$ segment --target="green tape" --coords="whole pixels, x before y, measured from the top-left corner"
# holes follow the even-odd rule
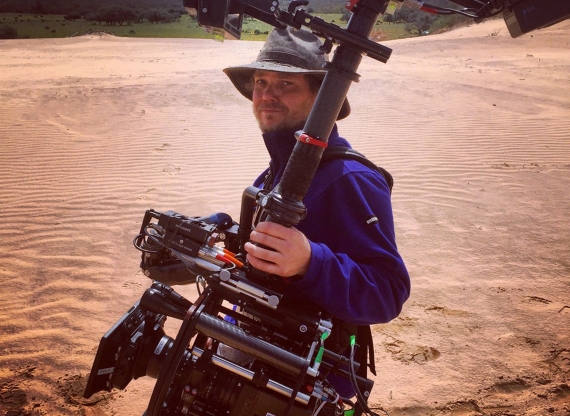
[[[319,350],[319,351],[315,360],[316,363],[320,363],[322,360],[323,355],[324,351],[324,349],[322,346]]]

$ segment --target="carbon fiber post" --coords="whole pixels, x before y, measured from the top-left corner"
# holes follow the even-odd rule
[[[310,137],[326,143],[335,123],[351,83],[358,79],[357,70],[362,58],[362,53],[368,51],[350,42],[341,43],[335,52],[303,131]],[[261,202],[267,214],[266,221],[276,222],[288,226],[295,226],[304,218],[306,211],[303,201],[318,167],[324,147],[298,142],[295,147],[279,184]],[[382,0],[369,1],[361,0],[353,10],[353,14],[345,31],[348,35],[344,38],[356,37],[362,39],[360,43],[365,44],[381,11],[385,10],[386,1]],[[292,18],[292,24],[311,28],[313,22],[304,12]],[[315,20],[315,31],[325,30],[320,21]],[[381,50],[380,55],[389,55],[388,51]]]
[[[292,375],[301,375],[303,371],[308,365],[307,359],[298,356],[262,340],[251,336],[245,333],[240,327],[214,317],[203,312],[199,317],[196,324],[196,329],[201,333],[239,350],[245,353],[270,364]]]

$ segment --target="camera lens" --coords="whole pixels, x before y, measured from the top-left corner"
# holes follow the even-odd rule
[[[146,375],[155,379],[157,379],[160,371],[161,365],[172,346],[173,342],[172,338],[166,335],[164,335],[156,345],[152,353],[148,358],[148,364],[146,370]]]

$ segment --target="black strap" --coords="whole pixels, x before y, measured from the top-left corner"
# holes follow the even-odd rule
[[[321,163],[331,160],[340,159],[344,159],[355,160],[375,171],[376,171],[383,175],[389,187],[390,194],[392,190],[394,182],[392,175],[388,171],[383,168],[378,166],[368,159],[362,154],[351,148],[343,146],[331,146],[326,148],[321,158]]]
[[[389,187],[390,192],[391,194],[394,182],[392,175],[385,169],[376,165],[359,152],[351,148],[344,146],[332,146],[326,148],[321,158],[320,164],[332,160],[341,159],[354,160],[380,173],[385,179]],[[270,166],[264,179],[263,185],[263,189],[271,191],[273,179],[273,168],[271,160],[270,162]]]
[[[337,319],[333,319],[333,328],[331,333],[325,342],[325,348],[337,354],[342,354],[348,351],[350,343],[350,338],[352,335],[356,336],[356,347],[354,357],[354,362],[358,363],[359,367],[356,373],[359,377],[367,378],[368,368],[372,374],[376,375],[373,338],[372,335],[371,326],[367,325],[357,325],[348,323]]]
[[[359,363],[360,367],[356,374],[367,379],[367,367],[369,368],[372,374],[376,375],[374,349],[371,327],[368,325],[359,325],[357,328],[356,341],[359,346],[355,353],[355,361]]]

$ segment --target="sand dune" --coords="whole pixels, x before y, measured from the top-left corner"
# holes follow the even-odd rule
[[[365,58],[360,68],[361,81],[348,92],[354,112],[338,126],[355,147],[395,175],[393,202],[399,247],[412,274],[413,292],[401,316],[389,324],[374,326],[377,375],[371,403],[398,415],[570,415],[570,235],[568,231],[570,209],[570,22],[512,40],[502,22],[497,20],[428,37],[385,42],[394,52],[387,65]],[[260,43],[178,39],[122,39],[103,34],[67,39],[0,41],[0,254],[0,410],[9,415],[140,415],[145,409],[155,382],[141,379],[123,391],[97,395],[89,401],[80,397],[101,336],[141,295],[151,282],[138,271],[139,253],[131,245],[147,208],[202,216],[223,210],[238,219],[241,192],[266,165],[268,159],[247,101],[237,93],[220,69],[255,59]],[[183,286],[179,291],[192,300],[196,295],[193,288]]]

